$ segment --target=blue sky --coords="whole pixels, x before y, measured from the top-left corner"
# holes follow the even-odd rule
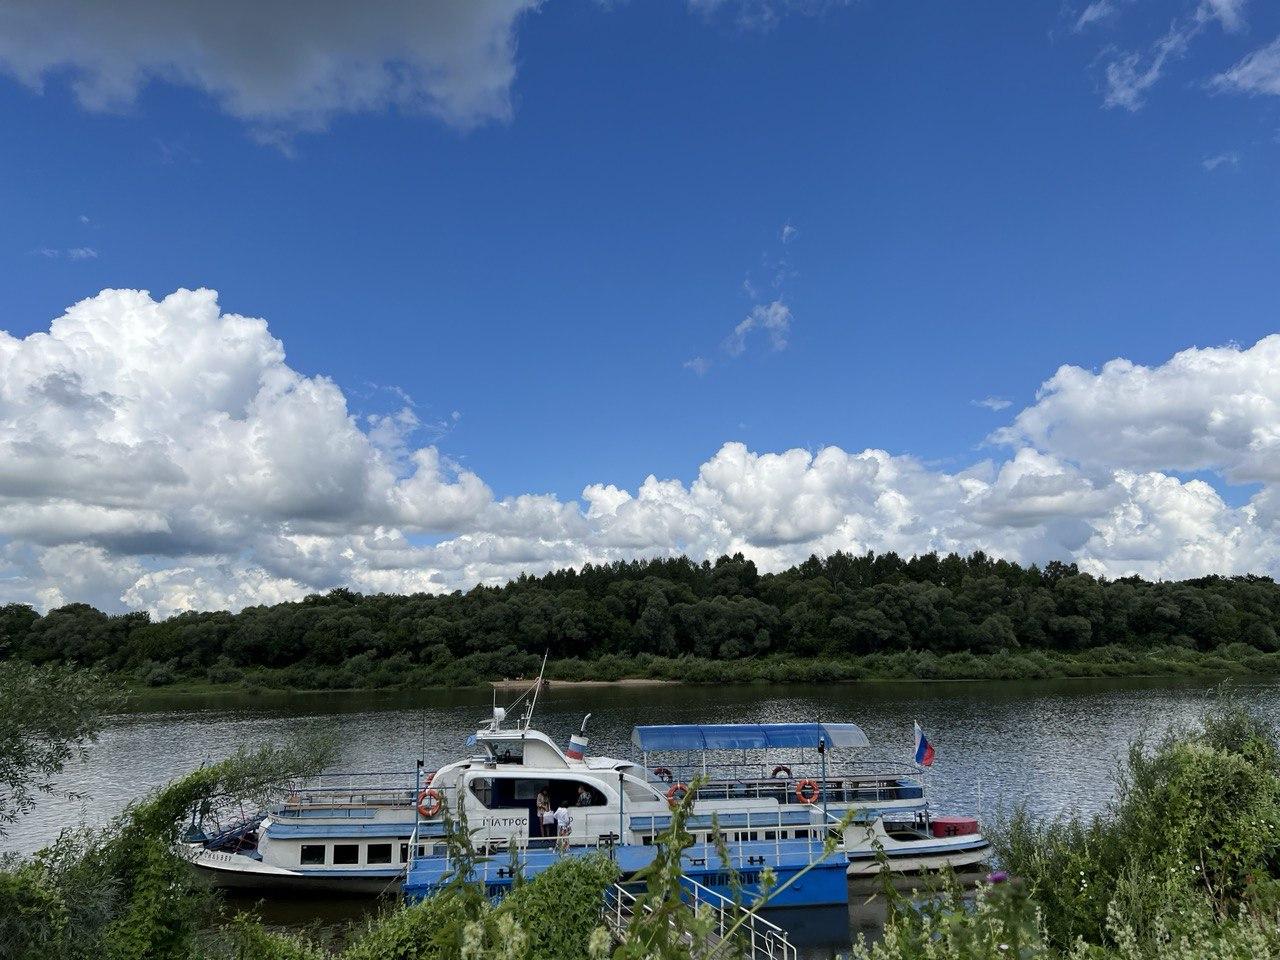
[[[1049,440],[985,441],[1035,402],[1037,388],[1065,363],[1093,371],[1117,357],[1157,369],[1181,349],[1255,343],[1276,330],[1280,274],[1280,53],[1266,54],[1280,32],[1280,9],[1255,2],[1124,2],[1086,5],[701,2],[551,0],[513,17],[514,0],[498,16],[510,25],[512,81],[478,108],[431,92],[425,109],[369,101],[338,106],[274,90],[267,60],[189,74],[154,50],[205,41],[198,26],[159,26],[146,56],[106,40],[64,43],[54,22],[0,46],[0,327],[17,340],[45,330],[70,305],[108,288],[148,289],[157,300],[180,288],[212,287],[224,312],[265,318],[294,372],[333,379],[356,417],[394,413],[409,395],[419,427],[400,439],[408,450],[427,446],[483,479],[496,501],[531,492],[574,503],[589,483],[635,491],[647,475],[689,483],[729,440],[756,452],[883,449],[951,475],[981,461],[1005,462],[1022,444],[1054,456]],[[1223,459],[1167,456],[1156,467],[1175,479],[1207,478],[1232,510],[1244,505],[1264,481]],[[37,589],[39,553],[54,541],[10,533],[13,596]],[[733,331],[759,306],[785,310],[781,328],[750,325],[735,353]],[[468,532],[447,524],[402,531],[417,546]],[[110,70],[131,78],[105,106],[91,75]],[[256,563],[249,541],[217,563]],[[110,601],[121,584],[85,588]],[[145,19],[150,0],[124,4]],[[166,565],[138,553],[144,572]]]

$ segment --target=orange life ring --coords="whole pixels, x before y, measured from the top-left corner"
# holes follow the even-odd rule
[[[669,784],[673,782],[673,775],[671,770],[665,767],[658,767],[653,770],[654,775],[664,782]]]
[[[773,778],[777,778],[780,773],[785,773],[788,779],[792,774],[791,768],[785,765],[778,765],[773,770],[771,776]]]
[[[430,788],[423,788],[418,795],[416,808],[418,813],[425,818],[431,818],[437,815],[443,806],[440,792]]]
[[[666,793],[669,804],[672,808],[676,807],[687,793],[688,789],[687,785],[683,783],[674,783]]]
[[[799,802],[809,805],[815,803],[820,794],[818,785],[813,779],[805,779],[797,783],[795,790],[796,796]]]

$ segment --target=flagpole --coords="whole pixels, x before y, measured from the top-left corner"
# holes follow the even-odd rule
[[[828,815],[826,760],[825,751],[825,733],[819,738],[818,748],[821,759],[821,769],[822,783],[821,792],[823,803],[823,830],[821,835],[825,841],[827,835]]]

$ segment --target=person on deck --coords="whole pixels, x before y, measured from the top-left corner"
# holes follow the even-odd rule
[[[566,807],[562,803],[555,811],[553,815],[558,834],[557,843],[557,848],[563,851],[568,848],[572,821],[572,817]]]
[[[594,802],[590,792],[585,785],[579,785],[577,795],[576,806],[582,807],[587,806],[591,806]]]
[[[539,836],[546,837],[553,835],[555,822],[551,808],[549,795],[546,790],[542,790],[537,793],[536,810]]]

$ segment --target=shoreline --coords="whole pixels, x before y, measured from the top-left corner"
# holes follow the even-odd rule
[[[612,687],[653,687],[686,685],[687,681],[646,677],[630,677],[611,680],[564,680],[551,677],[543,679],[543,690]],[[521,691],[534,685],[536,679],[505,679],[499,680],[490,680],[487,685],[498,691]]]
[[[1093,682],[1110,683],[1134,682],[1179,684],[1218,683],[1231,680],[1252,681],[1277,679],[1277,673],[1234,670],[1123,673],[1017,677],[869,677],[815,681],[801,679],[778,681],[763,678],[722,681],[630,677],[613,680],[548,680],[545,691],[605,689],[632,690],[718,686],[751,687],[801,686],[916,685],[926,686],[991,684],[997,686],[1033,683]],[[406,687],[400,686],[358,686],[323,688],[292,686],[272,686],[239,682],[218,684],[205,682],[179,683],[155,687],[134,682],[122,685],[126,696],[143,700],[230,695],[261,695],[272,697],[354,694],[400,695],[416,693],[461,693],[489,691],[505,693],[518,693],[528,688],[533,681],[491,681],[484,683]]]

